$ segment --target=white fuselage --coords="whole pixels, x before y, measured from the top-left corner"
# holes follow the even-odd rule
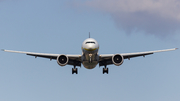
[[[85,40],[82,44],[82,56],[81,60],[83,65],[84,65],[84,67],[88,69],[92,69],[95,68],[98,63],[99,59],[98,53],[99,47],[99,46],[98,42],[94,39],[93,38],[89,38]]]

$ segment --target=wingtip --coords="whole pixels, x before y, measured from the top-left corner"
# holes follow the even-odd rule
[[[0,50],[4,51],[6,50],[2,49]]]
[[[179,49],[180,48],[175,48],[175,50]]]

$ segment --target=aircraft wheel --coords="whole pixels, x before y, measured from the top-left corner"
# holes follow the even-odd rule
[[[78,69],[76,68],[72,68],[72,74],[76,73],[77,75],[78,73]]]
[[[103,74],[106,73],[108,74],[108,68],[103,68]]]

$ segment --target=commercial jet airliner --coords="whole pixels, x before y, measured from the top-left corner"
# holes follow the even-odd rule
[[[76,55],[54,54],[42,53],[28,52],[20,51],[6,50],[2,50],[6,52],[23,53],[27,55],[38,57],[47,58],[51,60],[53,59],[58,61],[57,62],[60,66],[71,65],[75,67],[73,68],[72,69],[72,74],[76,73],[77,75],[78,73],[78,68],[77,70],[76,66],[82,67],[81,66],[82,63],[84,67],[88,69],[92,69],[96,67],[97,64],[99,64],[99,66],[104,66],[103,70],[103,74],[106,73],[108,74],[108,70],[107,65],[109,65],[113,64],[117,66],[119,66],[123,63],[124,59],[128,59],[141,56],[145,57],[145,55],[149,55],[158,52],[170,51],[178,49],[177,48],[162,50],[151,51],[143,52],[128,53],[114,54],[99,54],[98,52],[99,48],[99,44],[98,43],[95,39],[91,38],[87,38],[82,44],[82,55]]]

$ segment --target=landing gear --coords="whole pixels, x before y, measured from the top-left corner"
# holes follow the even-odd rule
[[[92,54],[89,54],[89,63],[92,63]]]
[[[79,69],[75,68],[75,65],[73,69],[72,67],[72,74],[76,73],[77,74],[78,74],[78,70]]]
[[[103,74],[106,73],[108,74],[108,68],[106,68],[106,65],[104,69],[103,67]]]

